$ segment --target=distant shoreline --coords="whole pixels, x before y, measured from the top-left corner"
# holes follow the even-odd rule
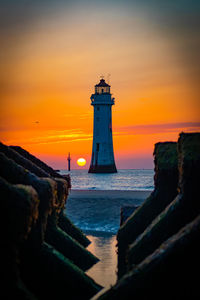
[[[145,199],[149,196],[152,191],[151,189],[150,191],[144,190],[85,190],[81,189],[81,190],[76,189],[72,189],[69,195],[69,199],[76,198],[99,198],[118,199]]]
[[[60,172],[65,171],[63,172],[68,172],[70,174],[71,171],[88,171],[88,169],[79,168],[75,169],[71,169],[69,172],[68,169],[58,169],[54,171]],[[118,171],[125,170],[125,171],[128,170],[154,170],[153,166],[152,168],[135,168],[125,169],[121,169],[117,168]],[[91,173],[89,174],[93,174],[97,175],[98,173]],[[106,174],[110,174],[108,173],[103,173]],[[102,175],[103,174],[99,173],[100,174]]]

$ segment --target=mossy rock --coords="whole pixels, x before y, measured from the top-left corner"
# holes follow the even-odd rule
[[[175,142],[160,142],[155,144],[154,153],[154,158],[155,166],[157,166],[159,170],[166,170],[174,168],[177,168],[178,155],[177,152],[177,143]]]
[[[67,199],[69,192],[69,185],[67,181],[61,178],[54,178],[57,184],[57,198],[56,209],[59,214],[65,207],[66,201],[67,203]]]
[[[0,203],[1,237],[1,272],[2,276],[1,281],[1,293],[4,299],[34,300],[35,298],[22,282],[19,272],[19,254],[22,243],[26,240],[31,229],[38,217],[38,209],[39,201],[37,193],[31,186],[15,185],[10,184],[2,178],[0,178]]]
[[[23,239],[27,238],[28,234],[30,231],[32,226],[36,221],[38,217],[38,212],[39,200],[37,192],[30,186],[20,185],[13,185],[8,183],[7,181],[0,177],[0,196],[1,202],[0,200],[1,210],[1,220],[4,220],[4,229],[2,233],[4,237],[9,241],[15,243],[20,243]]]
[[[179,188],[180,192],[187,194],[189,198],[189,194],[195,196],[198,192],[199,181],[200,159],[200,133],[181,133],[178,142],[179,158],[178,156],[179,166],[179,171],[180,175],[179,180]]]
[[[200,157],[200,134],[199,132],[197,133],[181,133],[179,137],[178,144],[179,152],[180,154],[181,152],[184,157],[184,159],[192,161],[199,161]]]
[[[34,232],[31,232],[29,238],[33,238],[35,243],[42,243],[44,238],[44,234],[46,227],[48,214],[52,211],[53,206],[56,201],[57,192],[56,185],[55,181],[49,178],[39,178],[35,175],[5,156],[3,153],[0,153],[0,175],[9,182],[14,184],[18,184],[31,185],[37,192],[40,200],[39,207],[39,217],[36,225],[34,228]]]

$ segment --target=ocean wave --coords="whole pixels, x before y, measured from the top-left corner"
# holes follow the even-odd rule
[[[133,189],[129,188],[127,189],[126,187],[122,186],[120,188],[118,187],[116,188],[112,186],[113,187],[108,187],[103,189],[105,190],[120,191],[152,191],[154,188],[154,186],[138,187]],[[92,190],[99,190],[97,191],[103,190],[97,187],[87,187],[87,188],[83,186],[75,187],[73,185],[72,189],[75,190],[83,190],[87,191]]]
[[[109,226],[87,226],[87,225],[85,226],[79,223],[76,223],[78,224],[74,224],[78,227],[85,233],[88,234],[96,233],[97,234],[104,233],[104,234],[106,233],[114,235],[116,234],[119,228],[119,225],[114,227],[107,225]]]

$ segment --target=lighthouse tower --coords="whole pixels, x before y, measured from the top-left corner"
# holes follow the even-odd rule
[[[99,84],[95,85],[95,93],[91,95],[91,104],[94,108],[93,131],[93,144],[91,162],[90,167],[88,173],[113,173],[117,172],[115,164],[113,149],[112,126],[112,113],[111,109],[114,104],[114,99],[110,93],[110,85],[107,84],[104,79],[101,79]]]

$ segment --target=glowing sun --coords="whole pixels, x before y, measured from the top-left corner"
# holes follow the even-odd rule
[[[77,160],[77,164],[80,166],[84,166],[86,164],[86,160],[84,158],[80,158]]]

